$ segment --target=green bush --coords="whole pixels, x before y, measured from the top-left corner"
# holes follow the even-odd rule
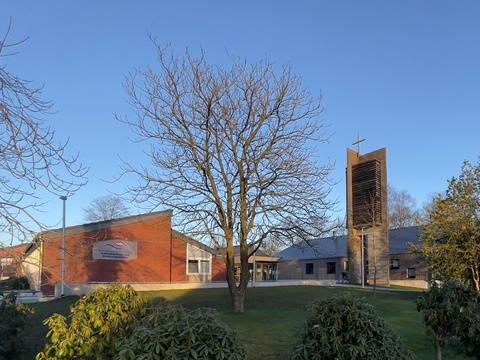
[[[34,313],[34,310],[22,304],[18,305],[16,303],[16,299],[17,297],[15,293],[10,293],[1,300],[0,309],[0,360],[18,359],[24,348],[23,338],[28,319],[30,314]]]
[[[113,284],[107,288],[102,288],[88,294],[77,302],[71,309],[71,315],[69,315],[69,324],[64,316],[55,314],[44,322],[51,329],[47,335],[53,343],[46,346],[45,351],[38,354],[36,359],[111,359],[116,356],[122,341],[132,333],[141,317],[146,314],[146,298],[142,297],[130,285]]]
[[[356,297],[348,294],[338,296],[334,296],[317,301],[308,307],[314,312],[306,321],[294,338],[294,344],[289,359],[294,360],[336,359],[340,360],[363,359],[402,360],[414,357],[404,346],[395,330],[391,328],[379,314],[376,309],[363,298]]]
[[[451,281],[446,281],[440,286],[435,282],[432,283],[429,291],[424,291],[421,297],[417,298],[417,310],[422,313],[423,321],[427,328],[427,334],[433,338],[437,355],[437,358],[441,358],[442,347],[447,344],[449,340],[459,340],[465,347],[468,354],[479,357],[480,351],[480,330],[479,295],[477,291],[462,284]]]
[[[4,280],[0,281],[0,289],[3,290],[26,290],[30,289],[30,286],[27,278],[25,277],[11,277],[11,278]]]
[[[238,334],[218,319],[215,310],[201,308],[194,310],[190,310],[177,306],[168,306],[163,308],[157,309],[147,316],[143,318],[131,337],[122,344],[117,360],[124,359],[164,359],[168,360],[189,359],[199,359],[220,360],[225,359],[236,360],[243,360],[247,358],[248,348],[239,342]]]

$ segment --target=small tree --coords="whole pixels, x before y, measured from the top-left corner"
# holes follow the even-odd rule
[[[146,203],[153,207],[163,206],[178,211],[183,231],[200,240],[210,241],[219,249],[225,262],[232,306],[234,313],[244,313],[244,297],[250,277],[248,260],[269,236],[276,233],[284,239],[316,237],[321,236],[335,202],[329,201],[331,164],[321,165],[316,146],[327,141],[321,116],[322,110],[319,97],[314,97],[302,87],[301,79],[293,74],[290,66],[284,66],[279,73],[275,72],[273,63],[267,59],[250,65],[244,60],[232,57],[231,67],[207,64],[204,54],[197,60],[187,52],[183,59],[158,45],[158,72],[137,70],[127,81],[126,87],[134,117],[116,117],[138,134],[138,141],[149,141],[152,145],[149,158],[153,168],[127,163],[123,166],[124,175],[133,174],[140,179],[138,185],[127,189],[136,201]],[[234,245],[239,245],[240,279],[237,284]]]
[[[442,360],[442,347],[451,339],[455,336],[459,336],[467,345],[471,345],[473,349],[479,336],[478,317],[474,312],[477,306],[478,298],[477,292],[461,284],[453,282],[444,282],[441,287],[434,281],[429,291],[424,291],[422,296],[417,301],[417,310],[422,313],[424,322],[428,329],[427,333],[433,338],[436,351],[436,360]],[[466,324],[471,325],[466,328]],[[475,323],[474,327],[470,326]]]
[[[216,311],[202,308],[191,310],[176,306],[170,306],[156,309],[142,319],[139,325],[133,333],[122,345],[119,351],[118,360],[139,359],[162,359],[166,360],[187,359],[236,360],[243,360],[247,358],[248,348],[240,343],[238,333],[230,328],[218,319]]]
[[[368,251],[368,258],[374,261],[369,261],[369,264],[373,265],[373,292],[374,298],[376,297],[377,281],[377,276],[381,266],[380,261],[383,258],[388,257],[389,251],[389,243],[381,240],[378,228],[379,228],[379,223],[378,219],[381,218],[378,206],[378,201],[375,200],[375,193],[373,193],[365,201],[365,210],[367,213],[367,218],[370,222],[368,228],[369,228],[368,245],[367,247]]]
[[[24,349],[24,341],[25,329],[28,323],[29,315],[34,313],[34,310],[22,304],[17,305],[16,302],[17,297],[15,293],[10,293],[2,298],[0,302],[0,360],[15,359],[19,359]]]
[[[406,349],[395,330],[380,316],[375,308],[367,302],[365,298],[361,298],[348,294],[338,296],[334,296],[320,300],[310,305],[309,309],[314,312],[306,321],[304,325],[295,336],[293,349],[289,357],[290,360],[308,360],[312,359],[325,360],[376,359],[387,360],[403,360],[413,358],[412,354]]]
[[[468,162],[464,162],[461,175],[449,181],[448,188],[445,194],[435,196],[432,203],[427,209],[427,214],[421,227],[420,246],[415,249],[421,252],[434,279],[442,280],[450,280],[467,284],[480,292],[480,161],[475,167]]]
[[[47,335],[51,340],[52,344],[47,345],[44,352],[38,354],[36,359],[111,359],[116,356],[121,343],[132,333],[141,317],[146,314],[146,298],[142,297],[129,285],[113,284],[107,288],[101,288],[88,294],[77,302],[72,308],[68,323],[64,316],[56,314],[46,320],[44,324],[49,326],[50,330]]]
[[[102,196],[92,199],[89,207],[83,209],[84,213],[84,219],[88,222],[95,222],[115,219],[127,216],[129,216],[129,212],[127,207],[126,207],[123,199],[118,196],[112,195],[108,195]]]

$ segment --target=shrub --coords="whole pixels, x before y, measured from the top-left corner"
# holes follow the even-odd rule
[[[47,335],[51,340],[52,344],[47,345],[44,352],[38,354],[36,359],[112,359],[117,353],[122,341],[132,333],[141,317],[146,314],[146,298],[142,297],[130,285],[113,284],[107,288],[102,288],[88,294],[77,302],[71,309],[71,315],[69,315],[69,324],[64,316],[55,314],[44,322],[51,329]]]
[[[306,321],[294,338],[294,344],[289,359],[293,360],[336,359],[340,360],[361,359],[380,359],[385,360],[392,359],[406,359],[413,358],[412,354],[405,348],[395,330],[391,328],[379,314],[376,309],[363,298],[356,297],[348,294],[338,296],[334,296],[317,301],[307,307],[314,312]]]
[[[11,277],[8,279],[0,281],[0,289],[3,290],[26,290],[30,289],[30,286],[27,278],[25,277]]]
[[[442,346],[446,345],[450,339],[458,339],[465,345],[467,352],[474,355],[479,354],[480,346],[480,318],[478,312],[478,295],[477,291],[462,284],[450,281],[446,281],[440,286],[435,282],[433,282],[429,291],[424,291],[422,296],[417,299],[417,310],[423,314],[423,321],[427,328],[427,334],[431,336],[435,345],[437,358],[441,358],[441,350]]]
[[[0,359],[18,359],[23,350],[23,337],[25,328],[28,323],[28,319],[30,314],[34,313],[34,310],[22,304],[18,305],[16,303],[16,299],[17,297],[15,293],[10,293],[1,300],[0,307]]]
[[[169,306],[157,309],[143,319],[130,338],[123,343],[116,360],[125,359],[164,359],[168,360],[187,359],[206,359],[213,360],[232,359],[243,360],[247,358],[247,347],[239,342],[238,334],[218,319],[215,310],[201,308],[194,310],[190,310],[177,306]]]

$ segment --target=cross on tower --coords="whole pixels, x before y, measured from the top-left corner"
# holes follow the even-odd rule
[[[366,140],[364,139],[360,139],[360,135],[358,133],[358,138],[357,142],[356,142],[351,145],[358,145],[358,155],[360,155],[360,146],[361,142],[363,142]]]

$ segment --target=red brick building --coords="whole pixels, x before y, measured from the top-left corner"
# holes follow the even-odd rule
[[[39,234],[24,252],[24,271],[33,289],[41,290],[44,295],[66,295],[74,293],[82,294],[104,283],[117,282],[146,285],[148,289],[155,289],[154,285],[159,284],[226,281],[226,273],[224,261],[218,258],[214,249],[209,247],[172,230],[171,225],[172,211],[165,211],[65,228],[65,253],[62,249],[63,239],[63,229],[49,231]]]
[[[22,256],[24,251],[28,245],[23,244],[5,248],[0,246],[0,280],[9,279],[7,278],[21,276],[21,266]]]

